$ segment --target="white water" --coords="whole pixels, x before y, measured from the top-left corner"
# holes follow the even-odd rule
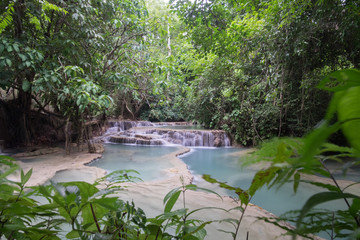
[[[224,131],[216,131],[193,129],[189,129],[189,126],[170,126],[167,128],[163,125],[157,127],[153,124],[149,122],[142,122],[121,121],[113,123],[115,124],[108,129],[105,135],[106,142],[112,142],[132,144],[159,145],[178,145],[194,147],[227,147],[231,146],[231,141]]]
[[[113,126],[110,127],[105,134],[106,135],[121,132],[128,130],[135,127],[156,126],[152,123],[147,121],[115,121],[117,122],[113,122]]]

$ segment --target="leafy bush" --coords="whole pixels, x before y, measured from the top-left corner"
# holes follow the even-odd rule
[[[267,186],[270,188],[275,186],[280,187],[285,183],[291,180],[293,184],[294,193],[302,182],[323,188],[324,191],[311,196],[300,210],[290,212],[279,218],[296,224],[296,229],[285,228],[291,233],[306,236],[310,233],[315,234],[323,231],[327,233],[330,239],[344,238],[355,239],[360,239],[360,196],[347,192],[348,188],[353,187],[357,182],[345,186],[341,185],[327,166],[328,162],[335,161],[341,164],[343,172],[346,173],[349,168],[360,164],[360,137],[359,133],[360,125],[360,109],[358,104],[360,100],[360,71],[351,69],[339,71],[332,73],[321,82],[319,87],[334,93],[325,117],[321,123],[304,138],[284,138],[276,139],[263,143],[259,151],[255,152],[251,158],[252,162],[261,161],[269,161],[271,166],[261,172],[267,179]],[[351,147],[340,146],[327,142],[328,138],[341,129],[348,141]],[[336,200],[344,200],[347,209],[339,209],[334,211],[315,209],[321,204]],[[322,177],[310,180],[304,178],[305,173]],[[330,183],[322,181],[321,178],[331,179]],[[269,219],[264,220],[274,222]]]
[[[51,183],[50,185],[33,187],[26,187],[27,181],[31,178],[32,170],[25,173],[21,170],[20,182],[9,180],[8,176],[16,172],[19,168],[11,157],[0,156],[0,238],[13,239],[60,239],[64,234],[67,239],[192,239],[203,239],[206,234],[204,227],[212,221],[205,222],[188,217],[201,209],[190,211],[185,206],[185,192],[189,190],[204,190],[210,192],[210,190],[202,189],[194,185],[184,185],[169,192],[164,199],[165,208],[163,214],[151,219],[147,218],[142,209],[136,208],[133,202],[126,202],[116,197],[116,193],[122,190],[121,183],[138,179],[133,173],[137,171],[125,170],[115,171],[92,184],[84,182]],[[182,193],[184,208],[173,210],[173,206]],[[111,182],[106,181],[111,178]]]

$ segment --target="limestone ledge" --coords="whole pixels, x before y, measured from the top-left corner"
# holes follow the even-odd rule
[[[27,181],[27,186],[31,186],[42,185],[55,176],[56,173],[61,171],[75,169],[91,169],[94,173],[94,178],[98,178],[103,177],[107,172],[103,169],[88,166],[84,166],[95,159],[101,158],[101,154],[97,153],[89,153],[85,151],[72,152],[70,155],[66,155],[65,150],[57,147],[57,151],[49,151],[39,150],[45,154],[31,156],[25,153],[17,156],[11,156],[16,159],[18,164],[25,173],[31,169],[32,169],[32,175],[28,182]],[[19,181],[20,177],[20,172],[15,173],[17,174],[11,176],[10,179],[15,181]],[[49,152],[46,155],[45,152]]]
[[[125,143],[132,144],[149,145],[163,145],[163,142],[160,140],[156,140],[149,137],[137,135],[135,137],[119,136],[110,136],[109,141],[115,143]]]
[[[48,154],[55,153],[61,150],[61,149],[56,147],[54,148],[44,148],[32,151],[19,153],[12,155],[12,157],[16,158],[31,157],[43,155]]]

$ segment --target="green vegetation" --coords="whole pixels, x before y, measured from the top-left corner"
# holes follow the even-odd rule
[[[61,1],[57,0],[2,0],[0,6],[0,139],[4,139],[8,147],[30,146],[45,139],[47,143],[63,141],[69,154],[72,142],[80,144],[87,141],[90,153],[94,151],[87,123],[93,120],[101,122],[110,117],[158,121],[179,120],[195,121],[207,127],[224,129],[231,135],[234,141],[245,146],[263,146],[252,158],[270,161],[270,167],[255,176],[252,187],[245,191],[205,176],[207,180],[237,192],[241,203],[239,209],[244,212],[249,201],[258,188],[278,186],[293,180],[295,193],[300,181],[323,187],[326,191],[310,198],[301,211],[290,213],[284,219],[295,222],[297,229],[286,229],[300,235],[327,231],[331,239],[342,237],[359,240],[359,220],[360,208],[359,196],[344,192],[349,186],[344,189],[327,169],[327,161],[337,161],[343,164],[344,171],[359,164],[360,144],[360,76],[359,72],[360,64],[360,5],[358,0],[259,0],[255,1],[211,0],[172,0],[168,3],[158,0]],[[172,235],[166,230],[169,225],[175,226],[174,239],[203,239],[205,223],[189,219],[187,210],[171,211],[180,194],[198,188],[191,185],[175,189],[165,197],[166,206],[164,214],[154,219],[148,219],[140,209],[111,196],[119,188],[100,189],[98,184],[76,183],[57,184],[38,188],[24,187],[32,172],[21,173],[21,183],[11,182],[6,177],[18,169],[7,157],[1,157],[0,233],[9,239],[58,239],[57,234],[60,224],[69,224],[70,230],[67,237],[86,239],[91,235],[105,239],[119,238],[170,239]],[[317,204],[342,198],[347,204],[347,209],[331,213],[313,209]],[[316,174],[331,179],[332,184],[305,180],[302,174]],[[43,206],[30,198],[39,194],[49,202]],[[235,237],[242,217],[234,221]]]
[[[360,70],[342,70],[332,73],[321,81],[320,87],[335,93],[329,105],[324,119],[318,126],[303,138],[297,138],[275,139],[263,144],[260,150],[255,152],[252,161],[267,161],[271,163],[268,168],[257,173],[254,179],[263,179],[260,184],[266,183],[269,188],[278,187],[289,181],[293,181],[295,194],[300,182],[311,184],[323,188],[325,192],[320,192],[310,197],[300,211],[289,212],[280,218],[292,222],[298,227],[294,229],[287,229],[288,231],[305,236],[310,233],[315,234],[321,231],[326,231],[330,239],[360,239],[360,217],[360,196],[348,192],[349,188],[354,187],[358,189],[358,182],[340,185],[327,166],[330,161],[340,162],[344,175],[351,167],[359,165],[360,148],[359,144],[360,136],[356,134],[359,130],[360,118],[359,106]],[[350,147],[343,147],[328,142],[329,137],[341,129],[349,143]],[[335,211],[314,208],[320,204],[340,199],[346,203],[346,209],[339,208]],[[314,180],[308,180],[304,174],[316,175],[321,177]],[[320,180],[321,178],[330,179],[329,183]]]
[[[115,195],[125,187],[121,183],[139,179],[132,175],[138,172],[125,170],[115,171],[92,184],[84,182],[51,183],[50,185],[35,187],[24,186],[31,177],[32,171],[25,173],[21,170],[21,177],[20,182],[12,181],[6,178],[19,169],[10,157],[0,156],[1,167],[0,174],[0,238],[14,239],[124,239],[202,239],[206,234],[204,227],[210,223],[194,219],[188,217],[199,209],[189,212],[185,204],[185,190],[203,190],[193,185],[188,185],[172,190],[164,199],[164,213],[154,218],[147,218],[145,214],[140,208],[136,208],[134,203],[124,202]],[[181,193],[184,195],[183,208],[172,210]],[[106,182],[110,177],[112,182]]]
[[[321,79],[332,71],[348,68],[359,68],[360,44],[358,39],[360,19],[358,14],[359,8],[358,1],[307,1],[280,1],[276,0],[254,1],[231,1],[223,0],[201,1],[173,0],[173,7],[177,13],[187,26],[186,30],[194,47],[206,61],[204,70],[193,71],[186,98],[191,100],[185,102],[184,108],[195,110],[190,112],[190,119],[195,119],[207,126],[223,128],[233,134],[236,141],[244,145],[256,145],[266,139],[277,136],[302,136],[320,121],[324,115],[330,96],[327,92],[316,88]]]
[[[210,128],[220,128],[229,132],[235,141],[243,145],[256,145],[272,137],[290,136],[301,137],[315,126],[323,117],[331,94],[316,87],[322,78],[336,70],[360,67],[359,18],[359,6],[356,0],[309,1],[241,1],[219,0],[206,1],[174,0],[168,4],[161,0],[143,1],[79,1],[75,3],[55,1],[14,1],[6,0],[1,3],[0,85],[3,90],[1,104],[6,116],[2,120],[9,145],[28,145],[40,136],[34,126],[42,119],[50,116],[65,125],[68,121],[68,132],[78,142],[86,138],[84,120],[96,117],[102,120],[106,116],[157,121],[178,120],[196,121]],[[340,135],[334,137],[334,141],[340,142],[344,140]],[[85,83],[86,87],[78,88]]]

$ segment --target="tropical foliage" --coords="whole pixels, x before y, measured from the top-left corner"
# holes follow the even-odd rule
[[[206,235],[205,226],[212,221],[206,222],[192,218],[192,214],[203,209],[198,209],[191,211],[186,207],[185,192],[189,191],[202,190],[213,194],[217,194],[207,189],[200,188],[195,185],[184,185],[169,192],[164,198],[164,213],[152,218],[147,218],[145,213],[132,202],[125,202],[115,195],[124,189],[124,183],[131,181],[138,181],[137,172],[132,170],[125,170],[115,171],[97,180],[92,184],[85,182],[68,182],[62,183],[52,182],[48,185],[33,187],[25,186],[32,174],[32,170],[25,173],[20,169],[20,182],[9,180],[8,176],[17,172],[19,168],[10,157],[0,156],[1,167],[0,174],[0,238],[13,239],[146,239],[203,239]],[[173,209],[175,203],[182,194],[183,198],[183,208]]]
[[[144,102],[143,95],[149,88],[146,66],[134,63],[143,62],[144,56],[138,52],[145,46],[145,36],[153,31],[156,24],[146,20],[148,16],[144,1],[109,1],[105,2],[87,1],[70,2],[56,1],[52,2],[36,1],[1,1],[1,17],[0,68],[1,74],[0,85],[6,92],[1,100],[10,119],[6,120],[8,136],[14,136],[8,141],[10,145],[21,144],[29,145],[37,134],[33,129],[36,122],[32,122],[33,115],[49,114],[66,122],[70,122],[76,127],[69,131],[73,136],[74,132],[82,139],[84,128],[83,120],[105,113],[112,103],[112,98],[116,97],[128,110],[133,115],[140,111],[136,107]],[[8,122],[17,123],[12,125]]]
[[[298,138],[289,138],[272,140],[263,144],[260,150],[255,152],[252,161],[267,161],[271,163],[268,168],[257,173],[261,175],[265,183],[271,188],[275,186],[280,187],[289,180],[293,181],[293,187],[295,194],[300,183],[310,184],[322,188],[324,191],[311,196],[300,210],[287,213],[280,219],[292,222],[297,226],[296,230],[287,228],[288,231],[305,236],[310,233],[314,234],[323,231],[327,233],[329,239],[345,238],[350,239],[359,239],[360,220],[360,195],[351,193],[351,189],[358,189],[359,182],[343,184],[334,175],[328,165],[333,161],[339,162],[344,174],[352,167],[359,165],[360,149],[358,132],[360,121],[359,102],[360,70],[341,70],[331,74],[321,81],[320,88],[328,90],[335,93],[330,103],[323,121],[312,131],[302,139]],[[351,146],[347,147],[339,146],[328,142],[329,137],[341,129]],[[334,211],[325,210],[320,207],[321,203],[332,202],[336,200],[344,201],[345,209],[338,203],[333,203],[338,209]],[[306,175],[319,176],[310,179]],[[327,178],[331,181],[323,181]]]
[[[270,160],[270,167],[261,171],[255,176],[252,187],[245,191],[205,176],[207,180],[237,192],[240,202],[240,218],[232,221],[235,227],[235,239],[245,208],[258,188],[278,186],[292,179],[295,193],[300,183],[309,183],[327,190],[310,198],[303,208],[284,217],[297,225],[297,230],[286,229],[300,235],[327,230],[331,239],[340,237],[359,238],[359,196],[345,192],[350,186],[343,188],[327,168],[327,161],[340,161],[345,171],[351,166],[357,165],[360,150],[359,129],[359,102],[360,34],[360,6],[358,0],[261,0],[257,1],[209,0],[171,0],[168,5],[163,1],[124,0],[90,1],[2,0],[0,5],[0,135],[9,146],[29,146],[45,132],[42,123],[59,122],[53,129],[62,129],[68,153],[72,142],[82,143],[87,140],[90,152],[94,151],[86,124],[89,120],[115,117],[158,121],[177,120],[196,121],[210,128],[221,128],[229,132],[235,142],[244,145],[262,145],[262,149],[253,155],[256,160]],[[58,239],[59,230],[64,224],[69,227],[67,238],[135,238],[166,239],[177,238],[194,239],[203,237],[206,223],[190,219],[187,209],[171,210],[180,195],[199,188],[192,185],[174,189],[165,198],[165,212],[156,218],[148,220],[141,210],[112,196],[119,188],[100,189],[99,182],[91,184],[77,182],[29,188],[25,185],[32,172],[22,173],[20,182],[12,182],[6,177],[17,169],[10,159],[1,156],[0,233],[8,239],[39,238]],[[346,209],[332,213],[314,210],[315,205],[341,198],[346,202]],[[332,184],[304,179],[303,174],[314,174],[331,179]],[[44,197],[48,203],[40,204],[32,198],[36,195]],[[175,233],[168,231],[167,226],[175,226]],[[265,141],[273,137],[279,137],[271,142]]]
[[[193,80],[188,82],[189,88],[183,107],[187,109],[195,109],[189,113],[189,119],[195,119],[207,126],[223,128],[230,132],[238,142],[244,145],[255,145],[272,136],[302,136],[321,120],[330,97],[328,93],[315,88],[321,79],[332,71],[347,68],[359,68],[360,43],[355,36],[359,34],[360,19],[358,14],[359,6],[357,1],[279,1],[275,0],[255,1],[231,1],[223,0],[201,1],[175,0],[171,2],[174,10],[186,24],[186,33],[190,38],[195,49],[211,61],[205,63],[206,67],[199,72],[193,72]]]

